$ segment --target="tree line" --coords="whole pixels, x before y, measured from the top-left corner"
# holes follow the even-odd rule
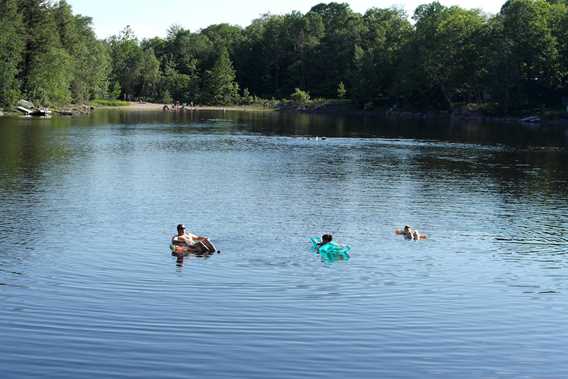
[[[216,24],[196,32],[174,25],[169,29],[166,37],[139,40],[129,27],[104,41],[96,39],[90,18],[74,14],[66,1],[24,0],[0,0],[0,106],[6,106],[23,97],[45,104],[84,102],[97,98],[116,99],[144,99],[149,101],[215,104],[251,103],[261,98],[287,99],[297,88],[319,98],[346,98],[365,108],[456,109],[467,106],[490,112],[508,113],[522,109],[559,108],[568,95],[568,0],[508,0],[496,16],[457,6],[445,6],[435,2],[419,6],[410,18],[403,10],[392,8],[372,8],[363,14],[356,13],[345,3],[324,3],[314,6],[308,13],[293,12],[283,15],[264,15],[245,28],[227,24]]]

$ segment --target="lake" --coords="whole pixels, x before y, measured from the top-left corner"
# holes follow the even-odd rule
[[[182,114],[144,112],[100,111],[88,117],[47,120],[0,118],[0,378],[439,378],[568,378],[568,175],[568,133],[564,129],[456,122],[403,121],[290,114],[204,111]],[[222,252],[208,257],[172,257],[168,245],[178,223],[185,223],[192,232],[210,237]],[[350,261],[324,262],[310,251],[309,238],[327,232],[352,248]],[[431,237],[426,241],[406,241],[394,235],[394,230],[408,223]]]

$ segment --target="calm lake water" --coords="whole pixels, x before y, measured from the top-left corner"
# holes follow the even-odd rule
[[[563,130],[506,125],[434,124],[268,113],[202,112],[184,115],[110,111],[80,118],[43,120],[0,119],[0,378],[25,378],[561,378],[568,378],[568,134]],[[206,258],[190,256],[181,261],[170,255],[168,244],[177,223],[185,223],[193,232],[210,236],[222,253]],[[308,239],[326,232],[353,248],[350,262],[324,263],[310,252]],[[409,223],[432,237],[426,242],[408,242],[394,236],[393,229]]]

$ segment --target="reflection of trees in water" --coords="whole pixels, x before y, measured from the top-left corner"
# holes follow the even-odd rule
[[[499,237],[498,247],[507,251],[522,252],[555,253],[559,249],[549,243],[555,241],[561,243],[564,250],[568,242],[568,238],[564,237],[567,223],[568,195],[568,154],[564,151],[549,148],[543,149],[485,149],[478,147],[455,149],[449,148],[434,148],[415,156],[413,164],[416,184],[423,187],[434,186],[453,195],[473,199],[477,198],[478,203],[469,205],[483,209],[494,202],[487,217],[493,220],[487,224],[492,227],[487,232]]]
[[[238,123],[253,132],[267,135],[349,137],[365,137],[398,138],[422,140],[434,140],[482,144],[502,144],[514,146],[566,146],[568,142],[568,136],[562,128],[546,128],[504,123],[489,123],[476,120],[431,120],[386,118],[356,115],[351,116],[320,114],[307,114],[288,112],[226,112],[225,117],[234,119]]]
[[[57,220],[40,219],[45,212],[46,201],[53,191],[54,187],[60,186],[65,176],[66,166],[77,154],[73,147],[66,129],[71,124],[68,119],[39,120],[33,119],[11,119],[0,119],[0,192],[3,198],[3,205],[0,209],[0,217],[4,220],[2,232],[4,236],[2,243],[7,251],[16,249],[18,254],[27,249],[35,247],[38,240],[40,240],[48,222],[57,222]],[[30,234],[28,238],[22,236]]]
[[[474,190],[488,180],[500,188],[499,192],[510,197],[522,198],[529,201],[533,195],[540,196],[548,195],[553,196],[564,195],[568,189],[566,185],[568,181],[568,153],[563,151],[547,149],[538,150],[528,149],[518,150],[506,149],[458,148],[454,150],[450,147],[442,149],[434,149],[415,156],[416,174],[422,177],[435,178],[442,180],[449,177],[463,178],[464,183],[470,183]]]
[[[4,172],[3,179],[0,183],[2,191],[18,194],[33,194],[40,193],[51,184],[60,182],[65,172],[64,166],[82,153],[75,148],[65,128],[70,125],[68,120],[64,119],[58,120],[6,120],[12,124],[4,125],[0,124],[0,169]],[[48,170],[50,175],[44,175]]]
[[[531,198],[540,196],[547,197],[553,197],[565,195],[568,190],[568,153],[559,151],[535,150],[524,150],[526,151],[506,152],[498,153],[495,159],[499,165],[497,168],[499,175],[495,176],[497,182],[504,192],[508,193],[518,199],[527,198]]]
[[[536,146],[550,146],[559,147],[566,146],[567,142],[563,136],[563,129],[554,127],[537,127],[530,125],[526,125],[510,123],[497,123],[483,122],[476,120],[453,120],[448,123],[447,133],[442,140],[457,142],[495,145],[496,144],[519,147]],[[432,123],[427,123],[425,127],[432,127]]]
[[[286,112],[252,112],[204,110],[179,112],[104,110],[87,117],[72,119],[59,119],[55,122],[89,125],[167,125],[172,127],[165,130],[170,133],[190,133],[250,132],[265,135],[299,136],[355,137],[399,138],[421,140],[431,140],[483,144],[501,144],[520,147],[533,146],[554,146],[559,147],[568,145],[568,133],[562,128],[549,128],[502,123],[491,123],[474,120],[449,120],[439,119],[435,120],[383,118],[376,116],[317,114]],[[191,128],[192,124],[199,124],[199,128]],[[213,120],[227,122],[209,122]]]

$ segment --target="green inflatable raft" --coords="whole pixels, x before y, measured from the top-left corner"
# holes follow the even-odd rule
[[[311,238],[310,241],[312,244],[312,249],[311,249],[314,254],[319,254],[322,260],[326,262],[334,262],[339,260],[343,260],[347,261],[351,258],[349,254],[351,250],[351,246],[340,246],[334,241],[321,245],[321,238]]]

